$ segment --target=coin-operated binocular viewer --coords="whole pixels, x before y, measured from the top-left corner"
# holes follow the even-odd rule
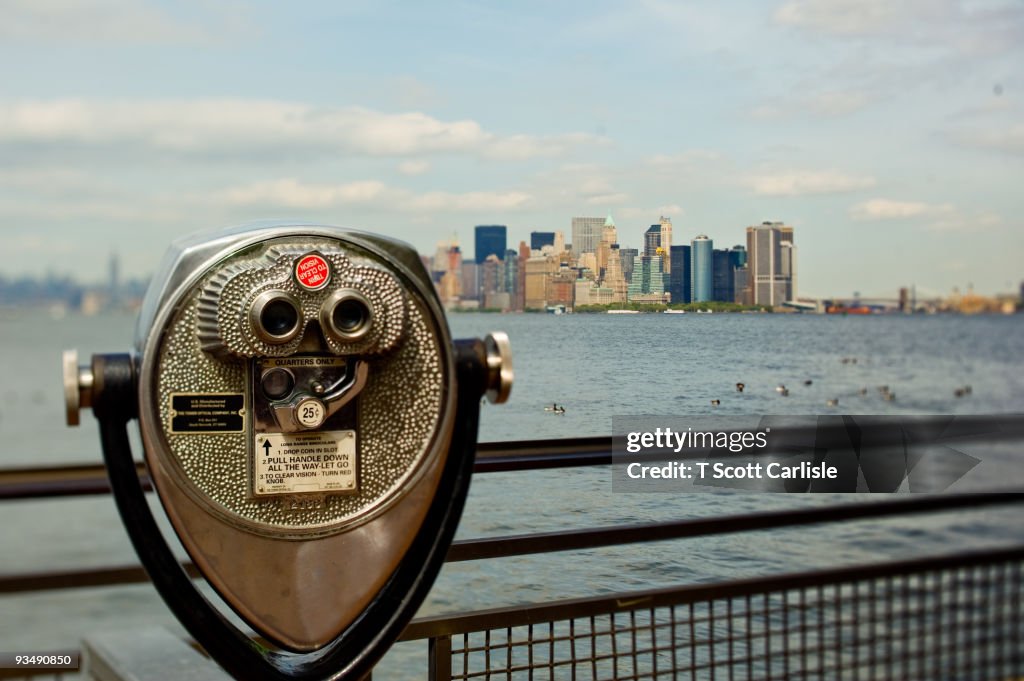
[[[91,407],[99,422],[104,455],[119,511],[140,558],[164,600],[197,641],[228,671],[239,678],[361,678],[395,640],[427,593],[445,558],[464,504],[474,458],[481,397],[500,403],[507,399],[513,378],[507,336],[453,341],[428,274],[411,246],[375,235],[320,226],[258,226],[186,239],[174,245],[154,278],[140,313],[135,354],[97,354],[83,367],[72,350],[64,355],[68,423],[77,424],[80,407]],[[268,647],[240,631],[196,589],[158,529],[146,500],[130,450],[127,423],[138,418],[147,468],[172,526],[204,578],[249,626],[274,646]]]

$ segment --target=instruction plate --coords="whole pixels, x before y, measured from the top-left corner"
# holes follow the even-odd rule
[[[352,493],[357,491],[356,468],[356,432],[352,430],[340,430],[303,433],[256,433],[254,444],[254,492],[256,496],[267,495],[313,493]]]

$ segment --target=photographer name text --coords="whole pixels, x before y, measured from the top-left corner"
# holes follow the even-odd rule
[[[776,462],[765,464],[761,462],[732,465],[719,462],[673,462],[657,465],[648,465],[634,462],[627,465],[626,472],[631,479],[720,480],[834,479],[838,479],[838,470],[833,466],[827,466],[824,462],[817,464],[801,463],[793,465],[787,465]]]

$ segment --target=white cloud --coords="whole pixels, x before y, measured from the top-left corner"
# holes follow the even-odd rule
[[[889,41],[898,40],[901,46],[925,46],[948,52],[961,60],[965,55],[984,55],[1019,49],[1024,28],[1024,8],[1018,2],[973,2],[960,0],[789,0],[777,9],[773,17],[776,23],[812,32],[849,38]]]
[[[304,184],[294,179],[287,178],[260,182],[224,190],[215,194],[225,202],[234,205],[269,205],[292,208],[321,208],[335,206],[371,203],[389,191],[383,183],[375,181],[363,181],[337,185],[315,184]]]
[[[354,154],[376,156],[403,156],[436,153],[469,154],[488,158],[520,160],[538,156],[557,156],[577,145],[602,142],[598,137],[580,133],[546,136],[519,135],[503,136],[485,130],[474,120],[444,121],[420,112],[386,113],[358,107],[322,107],[290,102],[225,98],[190,100],[102,100],[68,99],[0,103],[0,143],[46,145],[109,145],[202,155],[280,153]]]
[[[598,194],[587,198],[587,203],[591,205],[602,206],[609,206],[623,203],[629,200],[629,195],[621,192],[612,192],[614,193]]]
[[[946,134],[947,138],[959,145],[985,150],[1003,152],[1019,155],[1024,154],[1024,124],[1020,123],[1001,128],[990,127],[983,129],[961,129]]]
[[[876,198],[857,204],[850,209],[851,218],[862,220],[885,220],[947,216],[953,214],[955,210],[953,204],[931,204],[923,202],[890,200],[891,199]]]
[[[221,12],[188,21],[177,18],[156,4],[129,0],[4,0],[0,5],[0,39],[6,42],[80,44],[188,44],[218,42],[227,34],[252,33],[239,17],[242,13],[230,8],[219,8]]]
[[[872,176],[854,176],[830,170],[825,171],[792,171],[770,172],[748,178],[755,194],[765,196],[797,196],[827,194],[846,193],[875,186],[876,182]]]
[[[846,91],[831,91],[818,93],[810,96],[805,100],[806,107],[814,114],[830,117],[846,115],[862,109],[868,105],[872,99],[867,93],[859,91],[850,90]]]
[[[372,180],[340,184],[306,183],[289,177],[226,188],[196,199],[214,203],[223,202],[239,207],[306,209],[319,209],[359,206],[385,211],[420,212],[494,212],[518,210],[528,205],[534,199],[531,195],[521,191],[430,192],[416,193]]]
[[[766,102],[749,109],[748,114],[752,119],[762,120],[791,119],[809,114],[819,118],[834,118],[847,115],[863,109],[877,98],[865,91],[851,89],[849,90],[833,90],[804,95],[796,95]]]
[[[617,215],[624,220],[637,221],[645,221],[650,220],[651,224],[655,223],[662,215],[678,222],[684,212],[682,207],[677,204],[667,204],[656,207],[629,207],[617,211]]]
[[[902,20],[904,13],[899,3],[888,0],[790,0],[779,7],[774,14],[775,21],[781,24],[844,35],[854,35],[876,31]]]
[[[927,225],[928,230],[939,232],[982,232],[1001,227],[1003,223],[1002,217],[996,213],[985,211],[969,215],[963,214],[957,211],[950,215],[941,217]]]
[[[929,203],[917,201],[905,201],[877,198],[857,204],[850,209],[850,216],[857,220],[870,221],[914,220],[923,228],[935,232],[983,232],[1000,228],[1003,224],[1003,219],[999,214],[991,211],[965,211],[950,203]]]
[[[408,196],[399,207],[403,210],[414,211],[490,212],[511,211],[526,207],[532,200],[532,196],[524,192],[510,191],[508,192],[469,192],[465,193],[433,192],[417,195]]]
[[[412,176],[424,174],[430,170],[431,164],[425,160],[408,160],[399,164],[398,171],[404,175]]]

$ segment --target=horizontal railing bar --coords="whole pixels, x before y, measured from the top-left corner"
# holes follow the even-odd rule
[[[19,574],[0,577],[0,594],[7,594],[76,588],[102,587],[107,586],[142,583],[150,581],[149,576],[141,566],[107,566],[86,570],[56,571]],[[197,567],[192,562],[183,562],[182,566],[191,578],[198,578],[200,574]]]
[[[613,438],[609,436],[479,443],[473,472],[479,473],[517,471],[612,464]],[[0,469],[0,501],[7,500],[110,493],[103,464],[96,464]],[[985,442],[1010,441],[1024,438],[1024,416],[1016,414],[955,416],[943,437],[935,439],[935,443],[951,444],[978,441]],[[814,437],[831,436],[846,431],[846,426],[838,421],[836,425],[821,424],[811,427],[776,428],[774,432],[794,441],[813,441]],[[642,455],[633,455],[634,460],[659,461],[670,455],[671,459],[700,460],[710,455],[723,456],[722,451],[705,448],[692,448],[683,456],[669,449],[659,451],[646,448]],[[138,463],[145,489],[151,490],[151,485],[143,464]],[[862,446],[885,447],[895,443],[879,440]],[[870,426],[872,417],[857,417],[859,426]],[[749,457],[751,452],[743,451],[724,455]]]
[[[1024,502],[1024,489],[1006,492],[946,494],[854,504],[838,504],[825,507],[808,508],[651,523],[480,538],[453,542],[446,559],[450,562],[498,558],[530,554],[587,549],[652,541],[656,541],[835,522],[943,511],[960,508],[973,508]]]
[[[540,604],[523,604],[463,613],[437,615],[413,620],[398,640],[407,641],[477,632],[498,628],[504,629],[541,623],[556,622],[633,610],[673,606],[834,585],[891,577],[899,577],[945,570],[1020,561],[1024,560],[1024,545],[1008,548],[974,551],[896,561],[889,561],[770,576],[615,594],[610,596],[568,599]]]
[[[611,437],[595,437],[534,441],[519,441],[496,443],[483,443],[478,446],[474,472],[481,473],[611,464]],[[75,465],[0,469],[0,501],[71,496],[109,494],[111,490],[103,464],[81,464]],[[137,468],[145,490],[152,491],[152,485],[144,463],[138,462]]]
[[[445,562],[457,562],[613,546],[826,523],[1024,503],[1024,491],[974,494],[961,493],[853,504],[839,504],[823,507],[757,513],[620,526],[596,527],[554,532],[460,540],[452,542]],[[0,594],[145,582],[149,578],[140,566],[108,566],[85,570],[43,572],[0,576]],[[183,563],[192,576],[197,576],[192,563]]]

